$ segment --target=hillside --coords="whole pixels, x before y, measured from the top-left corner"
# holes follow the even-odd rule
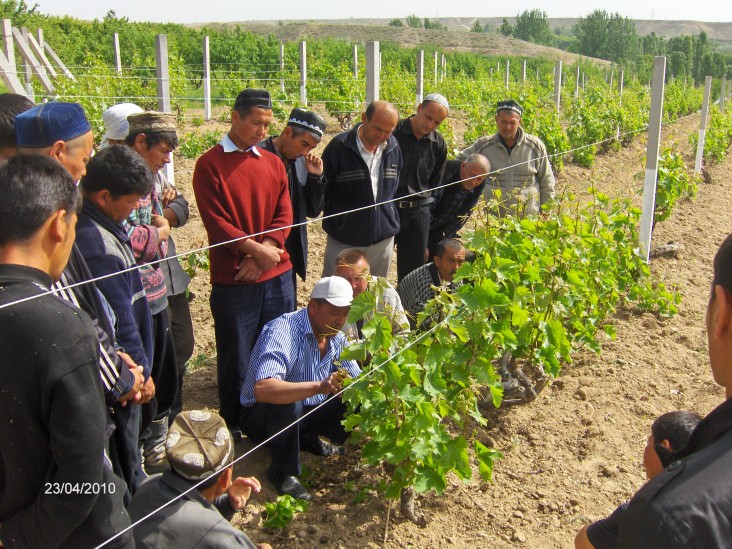
[[[584,57],[555,48],[546,47],[492,33],[478,33],[420,29],[370,24],[341,24],[312,22],[304,23],[293,22],[284,24],[244,22],[232,23],[208,25],[215,28],[239,25],[244,29],[262,35],[272,34],[282,41],[291,42],[307,39],[326,38],[342,39],[356,43],[362,43],[373,40],[388,42],[405,47],[412,47],[424,44],[438,44],[444,50],[476,53],[497,56],[507,56],[546,57],[552,59],[561,60],[565,63],[573,63]],[[596,60],[601,64],[609,64],[604,60]]]
[[[427,43],[441,43],[447,50],[466,51],[504,55],[525,55],[540,55],[570,61],[576,59],[575,55],[550,48],[540,53],[533,53],[533,49],[540,46],[508,39],[494,33],[484,34],[468,32],[476,18],[482,24],[498,28],[504,17],[446,17],[429,19],[447,26],[449,32],[409,28],[389,27],[389,19],[343,19],[300,21],[275,20],[271,21],[221,23],[210,26],[229,26],[238,24],[251,31],[262,34],[272,33],[285,40],[297,40],[305,36],[324,36],[338,38],[344,37],[357,42],[369,40],[381,40],[409,46]],[[653,33],[668,38],[680,35],[697,35],[701,32],[705,32],[710,41],[717,43],[724,49],[732,47],[732,22],[708,22],[681,20],[635,20],[637,33],[641,36]],[[578,18],[548,18],[551,29],[561,29],[567,34]],[[507,20],[513,24],[516,16],[507,16]],[[500,53],[491,48],[498,48]]]

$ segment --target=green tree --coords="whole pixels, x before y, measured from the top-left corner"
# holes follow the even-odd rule
[[[389,22],[389,26],[399,27],[403,27],[404,26],[403,22],[399,19],[393,19]]]
[[[424,28],[426,29],[439,30],[447,30],[447,29],[446,25],[442,24],[437,21],[431,21],[427,18],[425,18],[424,21]]]
[[[632,62],[638,58],[639,48],[639,41],[633,21],[616,13],[610,14],[604,10],[596,10],[585,17],[580,17],[577,23],[573,27],[577,40],[577,49],[580,54],[612,61],[617,63]]]
[[[536,9],[526,10],[517,16],[515,25],[513,28],[513,36],[519,39],[532,42],[538,44],[549,45],[553,45],[553,35],[549,26],[546,12]]]
[[[508,21],[506,18],[503,18],[499,30],[500,33],[505,36],[510,36],[513,34],[514,28]]]
[[[413,28],[423,28],[423,25],[421,19],[417,16],[413,14],[406,16],[406,22],[408,27]]]
[[[473,32],[482,33],[483,31],[483,27],[478,19],[476,19],[473,23],[473,24],[470,30]]]
[[[38,3],[30,7],[22,0],[0,0],[0,18],[5,19],[11,19],[14,26],[18,27],[23,26],[30,16],[38,15]]]

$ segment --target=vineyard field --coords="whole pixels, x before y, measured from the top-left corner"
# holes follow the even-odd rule
[[[703,323],[713,251],[729,229],[730,184],[725,175],[731,164],[726,160],[709,167],[710,184],[701,184],[696,201],[679,203],[669,219],[658,225],[654,234],[655,244],[675,240],[686,247],[678,259],[656,260],[652,265],[653,274],[682,294],[678,315],[669,319],[623,311],[616,316],[617,340],[603,342],[603,354],[582,353],[533,404],[488,412],[489,426],[480,432],[480,438],[506,456],[495,465],[493,484],[482,483],[475,472],[471,485],[450,477],[445,493],[438,498],[428,493],[417,500],[430,522],[422,530],[392,509],[387,547],[439,547],[448,543],[457,547],[568,547],[575,533],[587,520],[599,518],[631,495],[643,482],[641,456],[650,423],[658,414],[671,409],[690,409],[706,414],[723,396],[709,374]],[[278,546],[381,547],[388,501],[368,489],[378,476],[353,453],[326,461],[304,454],[307,480],[317,500],[282,531],[259,528],[263,504],[276,496],[269,485],[237,521],[258,542],[269,541]],[[642,185],[644,142],[642,136],[625,148],[598,156],[591,169],[570,164],[558,175],[558,191],[573,191],[579,200],[586,200],[589,184],[610,195],[635,196]],[[213,331],[208,306],[208,282],[204,271],[193,280],[196,350],[184,393],[184,407],[215,407],[216,399]],[[693,164],[693,151],[688,139],[699,128],[699,115],[692,115],[663,128],[664,144],[678,143],[687,165]],[[319,275],[325,239],[318,223],[309,229],[312,250],[308,282],[299,286],[299,302],[305,303],[309,289]],[[194,206],[192,221],[179,231],[179,250],[190,249],[206,241]],[[237,464],[237,472],[266,477],[268,454],[261,450]],[[190,172],[195,161],[177,157],[177,177],[182,191],[191,199]],[[227,131],[227,123],[216,121],[191,129],[197,132]],[[325,141],[340,129],[332,123]],[[468,126],[462,121],[455,121],[458,132]],[[244,444],[238,447],[239,454],[249,448]]]

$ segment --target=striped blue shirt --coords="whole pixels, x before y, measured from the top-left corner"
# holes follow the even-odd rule
[[[242,406],[250,407],[255,404],[254,388],[257,381],[269,378],[273,378],[291,382],[305,382],[322,381],[339,368],[333,363],[337,361],[346,343],[345,335],[341,332],[328,339],[328,348],[325,356],[321,359],[316,338],[313,332],[306,307],[295,312],[284,314],[266,324],[256,343],[251,355],[249,367],[241,392],[240,399]],[[360,369],[354,360],[344,360],[341,364],[353,378],[360,374]],[[327,395],[317,394],[303,400],[305,406],[318,405],[326,399]]]

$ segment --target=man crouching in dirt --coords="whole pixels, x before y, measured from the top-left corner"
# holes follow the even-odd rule
[[[702,420],[692,434],[686,447],[673,455],[673,461],[668,468],[644,485],[630,502],[620,524],[619,546],[628,549],[720,548],[729,547],[732,536],[732,428],[732,234],[723,242],[714,259],[714,274],[706,318],[706,325],[710,363],[714,380],[726,389],[726,400]]]
[[[252,492],[259,493],[262,487],[255,477],[233,477],[234,444],[225,422],[217,413],[203,410],[179,412],[169,428],[165,447],[166,458],[171,469],[150,478],[140,486],[128,508],[132,519],[140,522],[133,528],[137,549],[172,547],[180,549],[186,547],[245,547],[251,549],[256,548],[244,532],[231,525],[229,521],[237,511],[244,508]],[[271,549],[270,544],[259,544],[256,549]]]
[[[340,331],[347,319],[353,296],[351,285],[340,276],[324,277],[315,284],[307,307],[292,313],[287,313],[268,323],[260,335],[252,352],[251,364],[241,392],[241,430],[256,443],[278,434],[269,444],[271,459],[268,475],[278,492],[309,501],[311,496],[296,476],[301,474],[300,449],[322,456],[342,454],[347,434],[342,424],[345,407],[340,398],[328,397],[340,391],[344,376],[356,377],[361,372],[355,361],[345,360],[339,365],[338,361],[346,342],[346,336]],[[319,439],[321,434],[336,444]]]

